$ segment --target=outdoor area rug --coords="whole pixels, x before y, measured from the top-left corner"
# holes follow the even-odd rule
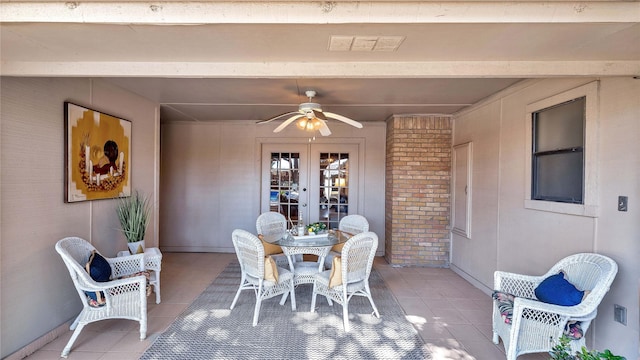
[[[343,331],[342,306],[334,302],[334,306],[329,306],[325,298],[318,295],[315,314],[310,312],[312,284],[299,285],[296,289],[297,312],[292,312],[289,298],[284,306],[279,305],[280,296],[263,301],[257,326],[252,326],[255,298],[254,292],[247,290],[242,292],[233,311],[229,309],[240,282],[240,265],[233,261],[213,282],[174,322],[168,329],[157,338],[140,358],[145,360],[166,359],[368,359],[430,359],[423,341],[413,327],[405,318],[405,314],[375,269],[371,272],[370,283],[373,298],[381,317],[376,318],[366,297],[353,297],[349,304],[350,332]]]

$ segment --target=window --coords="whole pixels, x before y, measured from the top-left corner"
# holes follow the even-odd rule
[[[598,82],[593,82],[531,104],[527,106],[526,158],[525,193],[525,208],[593,217],[597,216],[597,175],[596,171],[597,149]]]
[[[532,113],[533,138],[532,161],[532,199],[583,204],[584,164],[584,134],[585,96],[553,107],[540,110]]]

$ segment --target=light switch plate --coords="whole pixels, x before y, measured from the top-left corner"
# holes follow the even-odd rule
[[[626,196],[619,196],[618,199],[618,211],[622,211],[626,212],[628,207],[628,197]]]

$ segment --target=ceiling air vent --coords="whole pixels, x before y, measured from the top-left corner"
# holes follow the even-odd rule
[[[329,44],[329,51],[376,51],[389,52],[396,51],[405,39],[405,36],[331,36]]]

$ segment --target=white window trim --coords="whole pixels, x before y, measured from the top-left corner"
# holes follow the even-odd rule
[[[524,207],[530,209],[589,217],[598,217],[599,213],[598,198],[598,181],[597,166],[598,144],[599,102],[598,94],[599,82],[595,81],[576,88],[530,104],[526,108],[525,137],[525,194]],[[581,97],[586,97],[585,116],[584,173],[584,193],[583,204],[573,204],[531,199],[532,171],[531,167],[532,161],[532,113],[556,105]]]

